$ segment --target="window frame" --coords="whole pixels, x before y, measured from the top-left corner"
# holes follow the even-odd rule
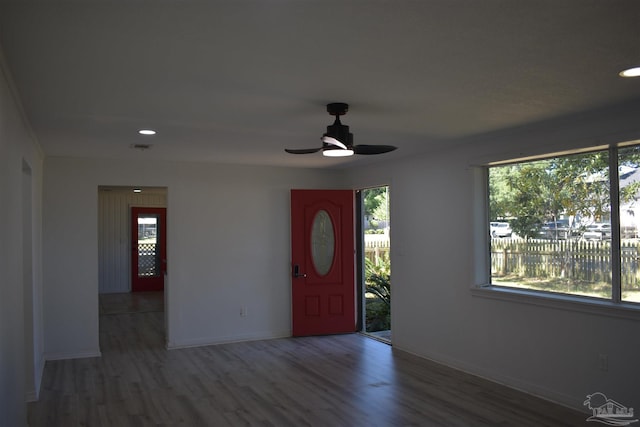
[[[635,140],[625,143],[613,144],[546,154],[497,162],[491,162],[474,168],[474,218],[475,240],[474,249],[476,253],[474,265],[475,282],[471,289],[472,296],[497,300],[508,301],[547,307],[635,320],[640,320],[640,303],[622,301],[621,264],[620,208],[619,195],[619,175],[618,162],[619,150],[629,146],[640,145],[640,141]],[[563,156],[596,152],[608,150],[609,160],[609,171],[611,242],[612,293],[610,299],[511,287],[496,285],[491,283],[491,237],[488,231],[489,217],[489,169],[493,167],[527,162]]]

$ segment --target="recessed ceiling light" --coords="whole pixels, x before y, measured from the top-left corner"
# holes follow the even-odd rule
[[[142,189],[138,188],[134,188],[133,191],[135,193],[141,193],[142,191]]]
[[[156,133],[156,131],[151,129],[142,129],[138,131],[139,134],[146,135],[155,135]]]
[[[640,75],[640,67],[632,67],[634,68],[625,69],[618,74],[622,77],[628,77],[626,78],[633,77],[639,77]]]

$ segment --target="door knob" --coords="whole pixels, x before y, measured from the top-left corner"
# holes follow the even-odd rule
[[[299,269],[299,265],[295,264],[293,270],[293,277],[296,278],[303,277],[301,278],[305,278],[308,276],[304,273],[300,273]]]

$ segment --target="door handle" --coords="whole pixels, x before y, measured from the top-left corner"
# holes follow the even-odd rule
[[[300,273],[299,269],[299,265],[295,264],[293,268],[293,276],[294,278],[298,278],[303,277],[301,278],[305,278],[308,276],[304,273]]]

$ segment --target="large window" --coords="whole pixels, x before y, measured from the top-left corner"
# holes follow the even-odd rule
[[[491,285],[605,299],[615,302],[640,302],[640,145],[612,147],[598,151],[551,157],[499,165],[489,167],[489,230],[491,245]]]

